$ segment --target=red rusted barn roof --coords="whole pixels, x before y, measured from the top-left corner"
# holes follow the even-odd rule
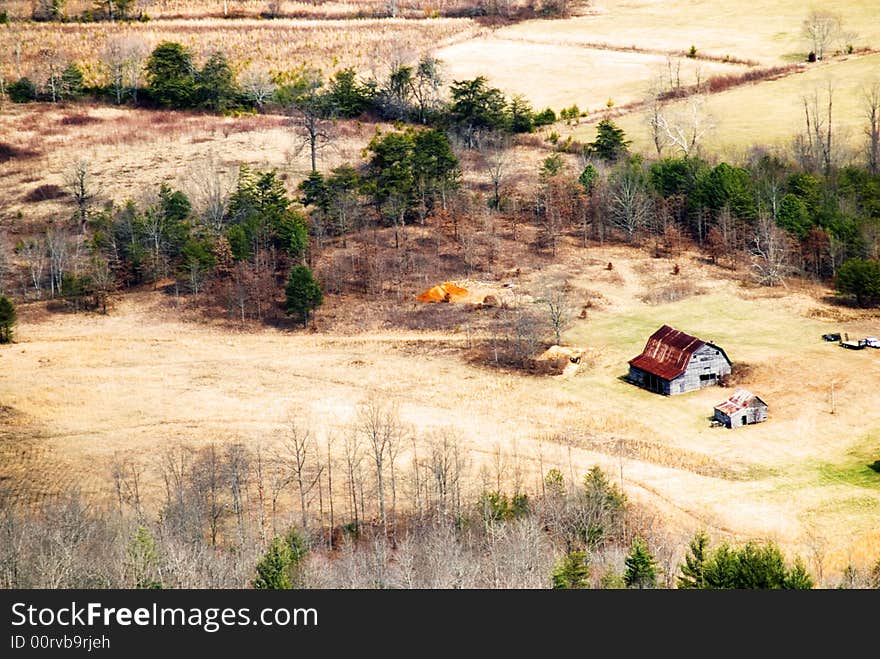
[[[715,409],[724,413],[725,415],[730,416],[753,405],[755,401],[764,404],[762,400],[744,388],[738,388],[728,400],[716,406]]]
[[[694,352],[706,345],[704,341],[666,325],[664,325],[649,338],[645,348],[641,354],[629,361],[630,365],[664,379],[671,380],[684,373]]]

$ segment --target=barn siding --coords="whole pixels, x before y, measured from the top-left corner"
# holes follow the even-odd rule
[[[671,393],[676,394],[704,388],[710,386],[717,385],[722,377],[731,373],[730,365],[722,351],[716,347],[708,344],[694,352],[684,373],[672,381]],[[704,379],[700,376],[712,376]]]
[[[662,378],[631,365],[630,366],[628,380],[651,391],[667,395],[671,394],[670,387],[670,381]]]

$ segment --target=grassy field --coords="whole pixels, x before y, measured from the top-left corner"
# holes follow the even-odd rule
[[[110,200],[121,203],[128,198],[137,200],[164,181],[186,191],[198,204],[207,182],[217,176],[224,185],[234,185],[240,162],[261,169],[277,168],[293,189],[307,174],[310,168],[308,149],[302,150],[302,140],[286,117],[263,115],[238,118],[182,113],[96,107],[19,106],[7,105],[0,114],[0,139],[24,155],[0,163],[0,212],[10,218],[7,228],[16,233],[57,216],[69,217],[72,208],[69,197],[33,201],[39,187],[52,184],[65,191],[67,174],[78,159],[88,160],[98,204]],[[335,126],[333,142],[319,154],[319,165],[326,169],[345,162],[359,162],[362,150],[379,126],[346,122]]]
[[[142,10],[153,20],[175,18],[239,18],[244,17],[257,18],[269,15],[270,8],[268,0],[144,0],[135,2],[132,13],[137,16]],[[357,18],[389,15],[387,0],[347,0],[320,2],[276,0],[276,16],[288,18]],[[457,8],[473,6],[468,0],[442,0],[435,2],[410,0],[398,3],[398,15],[417,18],[434,16],[439,9],[451,11]],[[12,16],[30,16],[32,9],[31,0],[3,0]],[[92,0],[68,0],[63,8],[68,16],[76,16],[94,8]]]
[[[39,80],[42,69],[41,52],[48,42],[62,56],[81,64],[87,82],[102,83],[107,76],[99,62],[108,42],[114,39],[127,39],[141,42],[148,52],[162,41],[169,40],[181,43],[190,49],[198,65],[215,51],[222,49],[238,71],[250,67],[270,71],[292,70],[304,65],[318,67],[328,75],[339,69],[352,66],[364,73],[385,74],[384,68],[396,57],[420,54],[429,43],[432,48],[479,33],[480,29],[471,19],[434,19],[416,20],[394,19],[336,20],[248,20],[225,21],[221,19],[193,20],[180,19],[142,23],[53,24],[49,23],[12,24],[0,26],[0,75],[11,78],[27,75]]]
[[[870,82],[880,82],[880,54],[821,64],[781,79],[747,85],[706,97],[704,112],[716,127],[706,135],[703,142],[706,152],[714,152],[729,157],[741,156],[752,144],[783,148],[788,147],[796,135],[804,131],[803,97],[819,93],[820,108],[824,108],[829,83],[833,90],[833,127],[835,139],[843,149],[843,154],[860,158],[864,137],[865,118],[864,93]],[[654,149],[646,111],[621,116],[615,120],[633,141],[633,148],[644,153],[652,153]],[[591,141],[595,135],[595,126],[580,126],[573,132],[578,139]],[[671,113],[682,109],[689,101],[680,101],[669,106]]]
[[[653,79],[667,73],[667,56],[663,54],[624,52],[584,47],[551,41],[506,38],[502,29],[489,36],[462,41],[438,50],[435,54],[444,61],[450,79],[465,79],[483,75],[509,95],[522,94],[537,108],[551,107],[557,110],[577,104],[581,110],[591,112],[604,109],[609,99],[619,105],[641,100]],[[675,65],[680,65],[680,75],[685,84],[691,84],[696,67],[700,68],[702,76],[737,73],[745,67],[735,65],[675,58]]]
[[[524,37],[555,43],[586,45],[604,44],[615,47],[684,53],[693,45],[699,54],[720,57],[728,56],[765,63],[777,63],[804,58],[810,47],[801,35],[802,22],[813,6],[798,0],[748,0],[732,3],[721,0],[596,0],[593,14],[564,21],[545,21],[524,23],[504,28],[501,32],[504,38]],[[843,31],[853,33],[834,44],[835,48],[851,43],[854,47],[880,46],[880,24],[876,19],[876,3],[871,0],[844,0],[828,6],[815,5],[817,9],[833,11],[841,16]]]
[[[772,8],[752,0],[737,4],[683,0],[662,3],[650,0],[641,2],[597,2],[591,15],[560,21],[530,21],[495,30],[492,34],[455,43],[437,51],[455,78],[483,74],[509,94],[524,94],[537,107],[565,108],[574,103],[590,114],[603,110],[610,99],[617,108],[646,100],[659,78],[669,78],[669,60],[686,86],[713,76],[738,75],[752,68],[803,62],[808,48],[801,35],[801,23],[808,11],[802,3],[785,0],[772,3]],[[839,143],[850,150],[861,148],[863,122],[862,91],[880,78],[879,55],[836,57],[780,79],[749,84],[709,96],[705,112],[716,127],[704,140],[706,151],[736,157],[755,144],[787,146],[803,122],[802,97],[834,82],[834,115]],[[855,0],[836,4],[833,9],[842,16],[844,35],[828,48],[831,53],[846,47],[869,48],[880,45],[880,24],[874,19],[873,2]],[[647,153],[654,151],[644,110],[625,111],[616,120],[634,141],[634,147]],[[564,125],[560,132],[588,142],[596,135],[592,121],[571,129]],[[695,59],[682,57],[692,44],[698,51]]]
[[[73,483],[98,498],[110,496],[109,464],[119,452],[148,464],[165,447],[182,443],[197,446],[212,442],[278,443],[289,414],[311,419],[314,428],[342,437],[366,395],[399,401],[402,419],[422,437],[433,429],[452,427],[471,454],[475,472],[497,452],[521,460],[526,473],[537,475],[538,465],[582,472],[597,463],[622,480],[628,495],[683,519],[685,528],[704,527],[725,538],[767,537],[806,557],[808,536],[825,541],[825,569],[842,569],[846,562],[875,559],[880,546],[875,521],[880,505],[880,478],[864,466],[879,449],[880,411],[871,401],[880,372],[880,351],[846,351],[818,339],[825,330],[876,331],[878,317],[853,314],[835,323],[816,319],[815,290],[767,295],[694,258],[681,258],[682,275],[711,291],[669,304],[646,305],[634,295],[651,288],[670,263],[626,248],[572,249],[564,263],[579,294],[600,293],[606,303],[565,335],[567,343],[591,348],[589,366],[573,377],[524,376],[470,365],[462,358],[465,332],[340,331],[318,318],[321,334],[293,333],[269,329],[238,332],[225,327],[180,322],[161,295],[143,293],[120,300],[111,315],[47,315],[36,305],[23,309],[17,344],[0,349],[0,396],[7,420],[2,444],[4,480],[18,484],[20,496],[34,499]],[[628,359],[640,352],[647,335],[664,322],[722,344],[736,364],[751,366],[743,383],[769,402],[769,422],[735,431],[709,427],[708,416],[730,391],[716,388],[671,398],[650,394],[622,381]],[[352,302],[331,297],[321,313],[330,317]],[[836,382],[837,414],[830,414],[828,382]],[[614,261],[616,277],[603,275],[606,261]]]
[[[109,39],[130,38],[141,41],[147,49],[168,38],[185,43],[201,62],[216,49],[224,49],[238,70],[253,68],[275,71],[306,65],[318,66],[328,73],[350,65],[366,75],[384,76],[393,60],[414,58],[428,50],[444,61],[446,82],[483,75],[509,95],[522,94],[538,109],[549,106],[557,110],[576,104],[589,114],[604,110],[610,100],[617,109],[644,101],[661,76],[669,79],[669,60],[684,86],[714,76],[734,76],[755,68],[803,62],[808,46],[801,35],[801,24],[809,9],[794,0],[779,0],[770,7],[754,0],[736,4],[688,0],[612,2],[596,2],[587,14],[563,20],[530,20],[490,30],[469,19],[351,19],[351,11],[370,11],[374,3],[336,3],[302,7],[329,12],[329,20],[285,19],[280,20],[201,18],[211,13],[211,6],[202,2],[159,2],[154,9],[161,20],[129,24],[12,24],[0,27],[0,74],[10,78],[26,75],[42,77],[40,50],[48,43],[63,56],[81,63],[89,82],[103,82],[107,75],[98,60]],[[862,133],[861,88],[877,80],[878,55],[836,57],[782,79],[739,87],[712,96],[706,108],[717,128],[705,138],[706,150],[735,156],[753,144],[787,145],[801,123],[801,97],[832,79],[836,85],[835,119],[841,144],[856,149]],[[880,45],[880,32],[870,0],[848,0],[832,8],[842,17],[843,33],[830,47],[831,53],[847,47],[868,48]],[[651,147],[644,115],[637,107],[617,118],[641,150]],[[574,127],[577,138],[591,139],[595,114],[589,124]],[[235,6],[249,16],[257,5],[247,2]],[[301,9],[296,3],[283,3],[291,16]],[[692,45],[698,50],[694,60],[682,56]],[[563,136],[572,129],[562,125]]]

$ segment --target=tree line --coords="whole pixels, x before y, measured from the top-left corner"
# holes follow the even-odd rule
[[[705,533],[698,533],[685,548],[652,511],[635,506],[597,465],[578,478],[571,467],[539,459],[537,481],[528,477],[523,457],[497,451],[487,462],[470,453],[451,428],[419,436],[402,424],[393,406],[374,400],[362,402],[352,426],[318,432],[298,418],[271,443],[169,447],[156,453],[151,464],[118,455],[111,466],[114,500],[103,507],[89,503],[73,489],[31,507],[6,497],[0,512],[0,585],[7,588],[410,588],[813,588],[814,580],[798,557],[791,562],[773,542],[721,543],[711,550]],[[840,587],[877,587],[879,568],[850,567]]]
[[[360,8],[348,18],[396,18],[405,14],[419,18],[427,16],[456,18],[465,17],[476,18],[489,17],[500,20],[513,21],[538,17],[547,18],[566,17],[575,3],[573,0],[510,0],[503,2],[492,0],[464,0],[444,3],[439,7],[431,3],[420,3],[403,7],[398,0],[391,0],[378,9]],[[138,21],[149,21],[150,17],[146,9],[150,3],[133,0],[94,0],[93,6],[77,14],[68,13],[66,0],[35,0],[30,16],[31,20],[38,22],[76,22],[87,23],[105,21],[115,22]],[[265,7],[257,16],[267,19],[285,18],[280,0],[267,0]],[[230,0],[224,0],[222,4],[222,17],[227,18],[245,17],[234,7],[230,8]],[[10,20],[8,12],[0,10],[0,23]],[[311,18],[321,18],[320,14],[306,15]],[[286,17],[303,17],[295,13]],[[588,4],[583,0],[579,4]]]
[[[107,79],[105,85],[85,85],[81,66],[48,47],[41,52],[43,78],[35,81],[26,76],[5,83],[5,92],[13,102],[45,101],[60,102],[88,97],[99,101],[183,110],[198,110],[223,114],[272,110],[290,114],[315,131],[317,122],[369,115],[381,120],[411,122],[443,129],[455,126],[466,133],[471,144],[486,130],[502,130],[512,133],[524,133],[557,120],[552,108],[536,113],[522,95],[507,99],[501,91],[489,85],[485,77],[453,82],[449,89],[452,101],[446,101],[440,60],[426,54],[414,63],[396,62],[383,78],[360,79],[353,68],[342,69],[327,78],[318,68],[304,67],[272,73],[250,67],[238,75],[222,50],[212,53],[199,68],[190,50],[177,42],[161,42],[148,55],[142,44],[127,38],[109,42],[100,60]]]

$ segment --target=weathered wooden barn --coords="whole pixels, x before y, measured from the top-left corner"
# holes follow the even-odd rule
[[[714,419],[729,428],[735,428],[745,425],[766,421],[768,417],[768,406],[762,399],[745,389],[739,387],[728,400],[714,407]]]
[[[731,373],[731,363],[723,349],[710,342],[706,342],[667,325],[664,325],[649,338],[643,353],[629,361],[629,380],[634,383],[653,392],[669,395],[678,394],[718,384],[721,378]]]

